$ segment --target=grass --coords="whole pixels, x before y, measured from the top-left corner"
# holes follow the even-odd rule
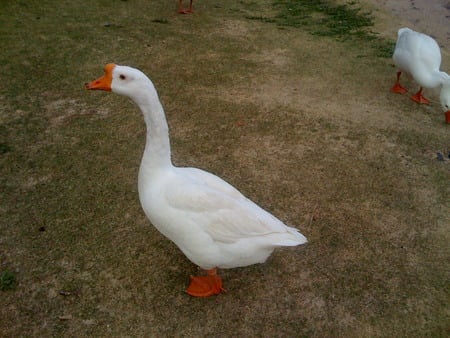
[[[2,285],[14,287],[0,293],[0,336],[276,336],[446,336],[448,325],[448,239],[449,161],[436,161],[436,150],[448,154],[450,139],[435,93],[427,92],[434,102],[430,107],[417,106],[407,97],[388,93],[396,74],[389,62],[370,52],[361,57],[361,43],[377,43],[351,29],[350,39],[311,32],[330,32],[331,9],[305,9],[305,25],[294,25],[294,17],[280,17],[286,6],[304,3],[260,1],[197,2],[194,15],[179,16],[167,1],[42,1],[0,2],[0,61],[4,81],[0,82],[0,262]],[[125,98],[108,93],[86,92],[82,84],[101,75],[103,65],[109,62],[137,66],[151,77],[160,95],[170,125],[173,160],[177,165],[202,167],[228,180],[252,199],[289,224],[298,227],[310,240],[306,247],[276,251],[266,264],[221,271],[227,293],[210,299],[192,299],[183,292],[191,275],[198,271],[177,248],[154,229],[144,215],[138,201],[136,182],[145,134],[142,118],[136,107]],[[354,16],[365,12],[355,4],[347,4]],[[378,30],[375,24],[356,30]],[[291,26],[280,26],[289,19]],[[321,6],[335,7],[331,2]]]
[[[314,26],[310,30],[313,34],[321,36],[336,36],[343,37],[351,35],[366,35],[364,30],[368,27],[373,26],[373,20],[369,13],[361,12],[360,8],[354,6],[357,2],[353,2],[342,5],[338,5],[328,1],[276,1],[273,6],[280,8],[279,21],[281,25],[298,27],[299,26]]]
[[[2,271],[4,272],[0,272],[0,291],[2,291],[13,290],[16,286],[16,278],[14,273],[10,271]]]
[[[293,27],[305,29],[313,35],[319,36],[332,37],[341,40],[355,39],[362,44],[368,44],[375,52],[376,56],[387,58],[392,56],[395,41],[381,38],[370,29],[374,24],[373,19],[370,12],[363,11],[356,1],[350,1],[346,4],[336,4],[332,1],[324,0],[316,1],[300,0],[282,0],[273,2],[274,9],[279,13],[271,17],[246,15],[246,19],[261,21],[267,23],[275,23],[281,27]]]

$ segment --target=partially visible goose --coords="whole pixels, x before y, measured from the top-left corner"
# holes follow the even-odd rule
[[[307,242],[306,238],[294,228],[288,226],[244,196],[235,188],[217,176],[196,168],[176,167],[172,164],[168,128],[164,111],[154,87],[149,78],[139,70],[130,67],[108,64],[103,77],[86,84],[86,89],[111,91],[129,97],[141,108],[147,128],[147,138],[138,178],[139,197],[143,210],[151,222],[160,232],[173,241],[192,262],[208,271],[206,276],[191,277],[191,282],[187,290],[190,295],[203,297],[218,294],[223,290],[221,278],[216,274],[216,268],[228,268],[239,267],[265,262],[275,248],[286,246],[296,246]]]
[[[182,14],[186,14],[194,12],[193,11],[193,0],[190,0],[190,3],[189,8],[185,9],[184,7],[183,9],[183,0],[178,0],[178,13]]]
[[[447,73],[440,71],[441,59],[441,54],[440,49],[436,41],[429,36],[412,30],[408,28],[401,28],[398,32],[398,37],[393,55],[394,64],[400,69],[397,73],[397,81],[390,91],[403,94],[408,91],[400,85],[400,77],[402,72],[409,74],[420,86],[419,91],[410,98],[419,103],[424,103],[428,104],[429,100],[422,95],[423,88],[433,88],[441,86],[440,101],[444,110],[450,110],[450,77]]]

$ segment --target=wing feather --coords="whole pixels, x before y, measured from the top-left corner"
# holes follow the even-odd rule
[[[266,235],[274,233],[285,233],[289,230],[282,222],[247,198],[232,186],[215,175],[196,169],[188,171],[190,179],[180,184],[174,182],[177,186],[167,190],[166,198],[171,207],[182,211],[185,216],[198,225],[216,241],[228,243],[237,241],[238,239]],[[182,168],[186,170],[191,168]]]

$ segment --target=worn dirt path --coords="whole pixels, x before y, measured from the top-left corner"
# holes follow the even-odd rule
[[[398,27],[404,24],[412,26],[415,29],[425,33],[435,38],[438,42],[440,46],[448,50],[450,49],[450,1],[446,0],[409,0],[405,1],[389,0],[364,0],[380,8],[393,16],[390,19],[397,17],[399,19]]]

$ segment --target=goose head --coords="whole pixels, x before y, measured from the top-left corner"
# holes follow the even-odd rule
[[[98,90],[111,91],[120,95],[126,96],[139,103],[143,97],[148,97],[149,93],[148,94],[149,89],[154,89],[153,84],[146,75],[139,70],[131,67],[118,65],[111,63],[104,66],[104,75],[101,77],[91,82],[85,84],[86,89],[93,90]]]

